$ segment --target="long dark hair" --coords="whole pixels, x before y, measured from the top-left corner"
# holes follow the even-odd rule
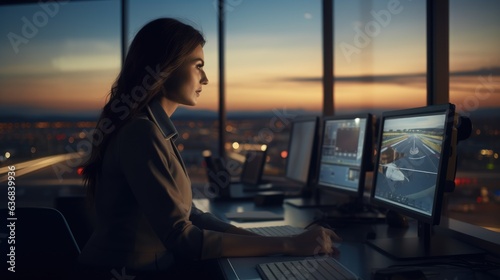
[[[108,100],[103,108],[92,137],[92,150],[88,159],[83,166],[83,181],[90,199],[94,197],[97,181],[101,171],[103,156],[110,138],[128,121],[142,111],[148,103],[162,92],[162,87],[174,82],[169,80],[173,72],[177,70],[191,52],[200,45],[204,46],[205,40],[202,34],[191,26],[171,18],[161,18],[152,21],[145,25],[137,34],[131,44],[122,68],[109,93]]]

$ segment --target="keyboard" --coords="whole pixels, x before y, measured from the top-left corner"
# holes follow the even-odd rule
[[[291,226],[287,225],[282,225],[284,226],[276,226],[260,227],[248,228],[246,229],[250,231],[264,236],[285,236],[296,235],[304,232],[305,230],[301,228]]]
[[[332,258],[309,258],[303,260],[266,263],[257,265],[257,269],[261,277],[266,280],[277,280],[300,279],[323,279],[325,280],[340,279],[344,280],[361,279],[346,268],[336,260]]]

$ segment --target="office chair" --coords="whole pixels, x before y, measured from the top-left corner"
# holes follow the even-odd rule
[[[15,258],[15,274],[6,269],[12,265],[4,261],[1,275],[8,276],[1,279],[73,279],[72,275],[75,271],[78,257],[80,250],[64,217],[58,210],[52,208],[30,207],[24,208],[15,208],[13,217],[7,208],[0,209],[0,220],[9,225],[14,225],[14,227],[8,227],[4,226],[0,227],[0,250],[3,257],[7,256],[7,261],[14,259],[8,256],[14,248]],[[17,220],[6,220],[9,218],[17,218]],[[15,243],[11,242],[14,238]]]
[[[84,195],[73,195],[71,196],[58,196],[55,200],[55,208],[61,212],[66,219],[67,222],[80,249],[83,249],[93,232],[95,225],[96,215],[94,210],[89,205]]]

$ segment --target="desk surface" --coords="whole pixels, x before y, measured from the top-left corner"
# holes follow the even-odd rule
[[[430,266],[427,260],[417,261],[413,260],[398,261],[382,253],[366,243],[368,233],[377,238],[389,238],[417,236],[417,221],[410,221],[410,227],[406,229],[389,228],[384,223],[361,223],[349,224],[341,223],[335,227],[338,235],[342,237],[344,241],[339,244],[340,255],[335,257],[338,261],[363,279],[371,279],[374,271],[396,265],[405,265],[418,266],[427,275],[439,275],[438,279],[468,279],[476,277],[476,279],[500,279],[500,269],[492,270],[492,276],[475,274],[470,270],[454,266],[443,269],[443,266]],[[212,213],[221,219],[243,228],[282,225],[290,225],[302,228],[313,220],[317,210],[313,207],[299,208],[288,205],[271,207],[256,207],[252,201],[221,201],[215,202],[204,199],[194,200],[196,206],[202,210]],[[217,260],[225,279],[261,279],[255,267],[260,263],[289,260],[303,259],[308,257],[269,256],[269,257],[222,258]],[[239,223],[234,221],[228,221],[224,214],[228,212],[255,211],[262,210],[284,215],[284,219],[279,221],[265,222]],[[431,261],[449,262],[451,258],[439,258]],[[465,259],[477,261],[477,257],[469,258]]]

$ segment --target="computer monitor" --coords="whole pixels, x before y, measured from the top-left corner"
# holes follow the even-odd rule
[[[288,153],[286,161],[285,173],[285,177],[302,184],[306,186],[311,183],[312,177],[310,172],[314,167],[312,165],[315,161],[317,144],[318,120],[318,116],[300,116],[293,119],[290,133],[290,137],[288,147]]]
[[[448,237],[431,236],[431,227],[440,223],[443,194],[454,180],[455,168],[457,133],[455,125],[455,108],[453,104],[445,104],[387,112],[382,115],[371,196],[371,200],[374,204],[418,220],[418,238],[404,238],[376,239],[368,242],[377,248],[393,257],[401,259],[437,257],[451,255],[461,255],[477,253],[475,249]]]
[[[332,116],[324,117],[322,123],[322,138],[319,155],[319,164],[318,187],[323,190],[344,193],[354,199],[356,205],[361,202],[364,190],[365,178],[365,173],[372,165],[372,114],[359,114],[361,115],[343,116]]]

